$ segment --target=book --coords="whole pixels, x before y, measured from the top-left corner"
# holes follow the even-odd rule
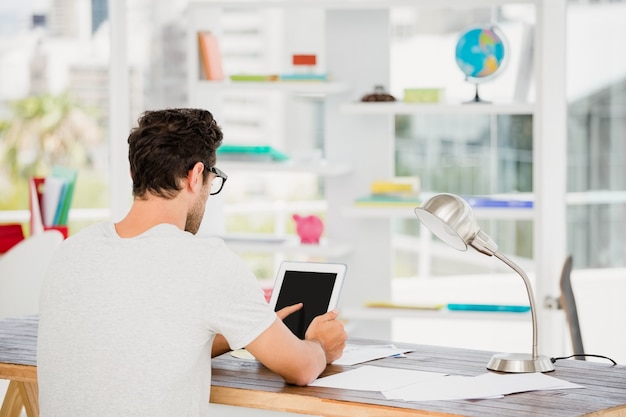
[[[221,159],[256,161],[285,161],[289,159],[287,155],[270,146],[240,145],[223,145],[218,148],[217,153]]]
[[[365,307],[376,308],[404,309],[413,310],[441,310],[446,306],[443,304],[405,304],[392,302],[388,301],[378,300],[373,300],[371,301],[365,301]]]
[[[234,74],[230,76],[231,81],[240,82],[264,82],[277,81],[279,78],[279,76],[274,74]]]
[[[291,74],[281,74],[279,77],[280,81],[327,81],[327,74],[303,73],[293,73]]]
[[[372,194],[356,198],[354,205],[359,206],[407,206],[414,207],[421,204],[421,200],[418,195],[395,194]]]
[[[77,179],[77,170],[60,166],[54,166],[51,172],[51,176],[64,180],[66,184],[63,197],[60,201],[60,210],[55,225],[67,225],[71,203],[72,202],[76,179]]]
[[[530,305],[502,305],[480,304],[462,304],[452,303],[447,305],[447,309],[455,311],[476,311],[499,312],[510,312],[521,313],[530,311]]]
[[[30,234],[33,235],[44,231],[44,227],[41,207],[43,202],[43,185],[45,182],[45,178],[41,177],[31,177],[29,180],[29,199],[30,221]]]
[[[222,64],[222,58],[217,37],[209,31],[200,31],[197,33],[198,39],[198,43],[199,55],[202,72],[206,80],[224,80],[224,74]]]
[[[370,190],[372,194],[393,193],[415,193],[419,192],[419,177],[394,177],[394,178],[382,180],[375,180],[370,185]]]
[[[43,199],[42,204],[43,220],[44,226],[52,226],[58,223],[63,206],[63,200],[65,197],[66,191],[63,190],[66,188],[66,183],[64,179],[52,176],[47,176],[43,185]]]
[[[462,196],[464,200],[466,200],[470,206],[474,207],[487,208],[533,208],[533,200],[527,200],[511,198],[512,199],[504,198],[500,198],[484,196]]]

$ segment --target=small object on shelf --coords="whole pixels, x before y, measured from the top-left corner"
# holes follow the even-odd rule
[[[230,80],[236,82],[271,82],[279,80],[279,76],[275,74],[234,74],[230,76]]]
[[[417,204],[421,204],[421,201],[418,195],[407,196],[400,194],[372,194],[366,196],[358,197],[355,201],[355,206],[366,206],[370,207],[374,206],[387,207],[413,207]]]
[[[404,91],[404,96],[403,101],[407,103],[438,103],[443,101],[443,97],[444,91],[440,88],[405,88]]]
[[[419,310],[441,310],[446,304],[401,304],[388,301],[374,301],[366,301],[364,306],[371,308],[387,308],[396,309]]]
[[[293,54],[292,57],[292,64],[295,66],[306,67],[310,68],[315,66],[317,64],[316,59],[316,55],[314,54]]]
[[[282,81],[327,81],[327,74],[303,73],[294,73],[292,74],[282,74],[279,76],[279,80]]]
[[[287,155],[270,146],[240,145],[223,145],[218,148],[217,153],[220,159],[229,160],[242,160],[254,162],[265,161],[271,162],[278,161],[285,161],[289,159]]]
[[[318,244],[323,231],[323,221],[317,216],[313,215],[305,216],[301,216],[295,213],[292,217],[296,224],[296,229],[297,233],[300,238],[301,243],[306,244]]]
[[[416,197],[416,194],[419,193],[419,178],[415,176],[405,176],[401,177],[394,177],[390,179],[378,180],[373,181],[370,185],[370,190],[372,194],[396,193],[405,193],[412,197]]]
[[[409,206],[422,203],[419,196],[419,178],[414,176],[406,177],[395,177],[388,179],[373,181],[370,185],[370,195],[360,197],[355,200],[355,206]]]
[[[466,103],[490,103],[481,99],[478,93],[478,84],[492,79],[501,73],[505,66],[508,55],[506,40],[501,30],[496,25],[489,25],[469,28],[461,34],[455,48],[455,55],[457,64],[465,76],[467,81],[475,85],[475,94],[474,98]]]
[[[471,207],[482,208],[533,208],[533,201],[513,198],[505,198],[485,196],[461,196]]]
[[[204,79],[217,81],[225,79],[222,66],[222,58],[217,38],[215,35],[208,31],[200,31],[197,33],[198,41],[198,45],[202,74],[204,75]]]
[[[301,73],[305,74],[307,73],[311,74],[315,71],[315,67],[317,63],[316,56],[315,54],[292,54],[292,62],[293,68],[295,73]]]
[[[4,224],[0,225],[0,253],[5,253],[14,246],[25,238],[23,231],[22,225],[18,223],[12,223],[8,224]]]
[[[459,311],[470,311],[493,312],[508,312],[521,313],[530,311],[530,305],[502,305],[480,304],[465,304],[451,303],[447,305],[448,310]]]
[[[396,101],[395,97],[388,93],[386,91],[382,85],[376,85],[373,92],[365,95],[361,99],[362,102],[391,102]]]

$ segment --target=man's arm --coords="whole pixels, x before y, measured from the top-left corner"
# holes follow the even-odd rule
[[[288,382],[298,385],[306,385],[316,379],[325,368],[327,364],[339,358],[342,354],[347,337],[342,323],[336,319],[339,312],[334,310],[315,318],[307,330],[304,341],[298,338],[278,319],[265,331],[245,348],[267,367],[280,375]]]
[[[211,357],[215,357],[230,351],[231,349],[228,343],[225,338],[221,334],[217,334],[215,338],[212,346],[212,350]],[[277,316],[282,320],[291,314],[301,309],[303,305],[301,302],[297,304],[285,307],[276,312]]]

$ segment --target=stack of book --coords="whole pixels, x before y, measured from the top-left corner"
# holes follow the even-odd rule
[[[32,177],[29,184],[30,192],[31,234],[37,233],[47,229],[58,229],[67,236],[67,227],[69,212],[73,196],[77,174],[77,170],[58,166],[54,166],[50,175],[43,177]]]
[[[278,150],[271,146],[261,145],[223,145],[218,148],[217,153],[219,159],[222,160],[243,161],[252,162],[277,162],[286,161],[290,158],[286,154]]]
[[[419,179],[416,177],[395,177],[390,179],[380,180],[373,181],[370,186],[370,194],[358,198],[354,201],[356,206],[409,206],[413,207],[418,205],[422,202],[419,197]]]

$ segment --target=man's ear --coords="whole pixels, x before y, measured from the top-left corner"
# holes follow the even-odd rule
[[[188,177],[188,186],[192,189],[196,191],[203,186],[203,172],[205,168],[203,162],[197,162],[189,172]]]

